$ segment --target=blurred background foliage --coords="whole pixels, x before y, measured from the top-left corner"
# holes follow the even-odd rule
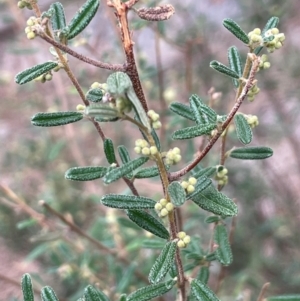
[[[179,146],[187,163],[204,143],[200,138],[190,142],[172,142],[169,137],[174,128],[185,126],[186,121],[166,111],[171,100],[186,103],[190,94],[196,93],[208,102],[208,91],[212,87],[223,95],[212,104],[219,115],[227,113],[233,104],[234,92],[231,80],[209,69],[209,61],[215,59],[227,64],[227,48],[236,44],[245,58],[247,49],[221,26],[223,18],[232,17],[247,32],[264,25],[271,16],[278,16],[280,20],[279,30],[287,35],[284,47],[270,56],[271,68],[258,74],[258,85],[262,91],[253,103],[244,103],[241,112],[258,115],[261,124],[254,131],[254,145],[265,145],[274,148],[274,156],[268,160],[251,162],[228,160],[226,166],[229,170],[229,184],[223,191],[238,202],[239,212],[234,233],[233,249],[234,263],[225,271],[226,276],[218,294],[223,301],[244,295],[244,300],[255,300],[264,282],[271,282],[268,294],[300,293],[300,219],[299,186],[300,179],[299,100],[299,58],[300,2],[295,0],[286,1],[268,0],[215,0],[187,1],[172,0],[176,13],[168,22],[152,23],[141,20],[132,12],[129,16],[140,74],[150,108],[160,113],[166,128],[160,132],[164,149]],[[137,229],[121,212],[104,208],[99,203],[100,196],[109,192],[129,192],[123,182],[105,187],[100,180],[86,183],[71,182],[64,179],[64,173],[69,167],[106,164],[101,141],[92,125],[85,121],[57,128],[37,128],[31,125],[30,117],[38,111],[74,110],[80,100],[67,77],[62,71],[54,74],[53,80],[45,84],[33,82],[19,87],[13,82],[16,73],[36,64],[51,59],[48,46],[40,40],[28,41],[24,33],[25,23],[31,12],[17,10],[16,1],[2,0],[0,4],[0,87],[1,91],[0,136],[2,145],[0,155],[1,176],[0,183],[0,283],[4,300],[13,300],[20,295],[19,281],[24,272],[31,272],[37,289],[46,284],[53,286],[61,300],[77,300],[88,283],[98,286],[114,299],[122,292],[127,293],[144,285],[143,279],[136,275],[137,271],[147,275],[154,257],[159,253],[160,241]],[[81,53],[106,62],[122,63],[124,59],[114,15],[102,0],[99,12],[86,31],[73,41],[71,46]],[[184,230],[200,240],[205,250],[209,244],[212,229],[204,221],[207,214],[191,204],[183,211]],[[83,237],[78,235],[56,217],[45,211],[38,203],[43,199],[68,220],[72,221],[88,234],[110,248],[118,250],[119,257],[126,257],[132,262],[129,266],[104,253]],[[140,133],[125,123],[103,124],[104,133],[118,145],[124,144],[131,150]],[[92,67],[69,57],[71,66],[85,92],[94,81],[105,82],[109,72]],[[136,185],[141,194],[159,198],[163,195],[158,179],[152,180],[137,180]],[[68,21],[84,1],[63,1]],[[218,164],[218,144],[203,161],[202,167]],[[216,263],[211,266],[210,287],[215,288],[220,268]],[[137,6],[155,6],[165,1],[141,1]],[[238,140],[231,134],[226,147],[238,146]],[[52,2],[40,0],[40,8],[45,11]],[[32,217],[41,213],[47,216],[36,222]],[[174,295],[166,298],[172,300]]]

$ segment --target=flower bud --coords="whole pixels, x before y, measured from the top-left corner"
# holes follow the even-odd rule
[[[191,185],[195,185],[197,183],[197,179],[193,177],[190,177],[188,180],[188,181]]]
[[[168,212],[170,212],[174,210],[174,207],[172,203],[168,203],[168,205],[167,203],[165,207]]]
[[[188,185],[187,189],[186,187],[187,193],[191,193],[195,191],[195,187],[192,185]]]
[[[32,32],[27,33],[27,39],[31,40],[35,38],[36,37],[35,33],[31,31]]]
[[[156,208],[154,209],[158,211],[162,210],[163,206],[159,203],[156,203],[154,208]]]
[[[158,150],[156,146],[152,146],[151,145],[150,150],[151,155],[154,155],[158,153]]]
[[[184,239],[182,238],[186,237],[186,233],[182,231],[177,233],[177,237],[180,239]]]
[[[164,208],[160,211],[160,215],[163,217],[167,216],[169,212],[168,212],[166,208]]]

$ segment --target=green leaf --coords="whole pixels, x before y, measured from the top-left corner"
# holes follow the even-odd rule
[[[198,124],[203,124],[216,123],[217,121],[217,114],[215,111],[205,104],[203,102],[199,96],[195,94],[194,94],[190,96],[189,100],[193,113],[195,117],[197,125]]]
[[[271,157],[273,155],[273,151],[271,148],[267,147],[245,147],[241,148],[237,148],[231,151],[230,153],[230,157],[237,159],[251,160],[255,160],[264,159]]]
[[[123,177],[128,175],[136,169],[145,163],[149,160],[149,157],[142,157],[138,158],[126,163],[123,165],[119,167],[115,168],[108,172],[104,178],[104,183],[109,184]]]
[[[213,253],[211,253],[207,254],[205,258],[207,262],[208,261],[210,262],[216,260],[216,255],[214,251]]]
[[[209,124],[205,125],[199,125],[191,127],[180,129],[174,132],[172,136],[172,139],[176,140],[189,139],[204,135],[210,134],[212,130],[216,128],[216,124]]]
[[[234,120],[237,136],[241,143],[242,142],[244,144],[249,144],[252,140],[253,134],[252,136],[252,131],[251,127],[248,123],[246,118],[241,114],[236,114],[234,118]]]
[[[201,281],[197,279],[193,279],[191,282],[191,289],[192,293],[196,299],[196,300],[201,301],[219,301],[219,300],[212,290],[205,284],[201,282]]]
[[[42,301],[59,301],[58,298],[57,298],[55,293],[51,287],[47,286],[43,288],[42,289],[41,293]]]
[[[223,24],[223,26],[227,29],[240,40],[244,43],[247,44],[249,44],[249,40],[250,41],[248,36],[241,28],[236,22],[231,19],[227,18],[228,19],[224,19]]]
[[[300,294],[295,294],[293,295],[286,295],[272,296],[267,298],[267,301],[300,301]]]
[[[153,167],[149,167],[143,168],[137,172],[134,176],[136,179],[149,178],[157,176],[160,174],[159,170],[157,166],[151,166]]]
[[[267,22],[265,26],[262,31],[262,35],[263,35],[269,30],[273,28],[276,28],[278,26],[279,22],[279,18],[278,17],[274,17],[274,16],[270,18]]]
[[[66,31],[68,40],[72,39],[85,29],[87,26],[91,21],[95,15],[100,4],[99,0],[88,0],[83,4],[85,5],[81,6],[76,14],[72,19],[68,25]]]
[[[27,273],[23,275],[21,283],[23,295],[24,301],[34,301],[34,295],[31,278],[29,274],[28,275]]]
[[[166,293],[170,290],[171,290],[174,285],[177,282],[173,280],[169,280],[169,281],[152,285],[147,286],[141,288],[127,296],[127,301],[147,301],[165,294]]]
[[[174,102],[169,106],[170,110],[174,112],[174,113],[190,120],[195,121],[195,117],[191,108],[187,105],[178,102]]]
[[[46,127],[57,126],[65,125],[71,123],[73,123],[79,121],[83,118],[83,114],[79,112],[74,111],[74,112],[70,111],[68,112],[59,112],[47,113],[43,112],[35,114],[32,118],[31,123],[36,126]]]
[[[220,217],[218,216],[210,216],[206,218],[205,221],[207,223],[216,223],[220,221]]]
[[[127,299],[127,295],[126,294],[122,294],[119,299],[119,301],[126,301]]]
[[[94,102],[98,102],[102,101],[103,95],[103,90],[100,88],[93,88],[95,89],[90,89],[86,94],[86,99],[89,101]]]
[[[186,199],[186,193],[184,189],[181,185],[180,183],[175,181],[176,182],[172,182],[168,187],[168,192],[170,196],[171,201],[174,205],[178,207],[184,204],[184,203]]]
[[[212,177],[216,172],[216,166],[211,167],[203,168],[199,170],[192,173],[193,177],[195,177],[197,179],[203,176],[210,177]]]
[[[55,67],[59,65],[57,64],[59,63],[50,61],[45,63],[37,65],[31,68],[25,70],[21,72],[16,75],[15,80],[16,83],[21,85],[26,83],[42,75],[43,74],[48,72],[55,68]]]
[[[156,260],[153,266],[150,271],[149,276],[149,281],[154,284],[160,282],[165,276],[174,263],[176,250],[177,246],[177,241],[171,241],[166,244],[161,252],[159,256]]]
[[[104,195],[101,199],[101,203],[108,207],[122,209],[153,209],[156,203],[155,201],[149,198],[139,196],[129,195],[107,194],[108,195]]]
[[[238,49],[234,46],[233,46],[228,49],[228,59],[230,68],[234,71],[240,76],[238,77],[242,77],[243,69],[240,55]],[[237,79],[233,79],[234,86],[237,88],[238,86],[239,88],[239,82]]]
[[[131,160],[129,153],[126,147],[122,145],[118,146],[118,152],[120,157],[123,164],[130,162]],[[126,175],[126,177],[131,179],[132,177],[133,179],[133,173],[130,173]]]
[[[106,158],[109,164],[111,164],[116,163],[116,159],[115,155],[114,148],[112,140],[107,138],[107,139],[104,140],[104,150]]]
[[[119,278],[116,288],[114,290],[120,293],[127,290],[127,289],[130,284],[131,279],[132,281],[132,276],[137,267],[137,263],[136,262],[132,262],[126,270],[125,269],[122,276],[120,280]],[[125,300],[126,301],[126,297]]]
[[[66,26],[65,16],[64,9],[63,5],[59,2],[57,2],[50,5],[50,9],[53,9],[53,13],[51,17],[51,23],[53,31],[58,31],[64,29]]]
[[[93,103],[90,104],[90,105],[85,108],[85,114],[90,117],[93,117],[100,121],[107,121],[116,120],[119,116],[119,112],[114,108],[112,108],[105,104]]]
[[[198,177],[197,183],[196,183],[194,192],[191,193],[187,195],[187,199],[192,199],[204,190],[209,186],[213,183],[212,182],[211,179],[206,177],[207,176],[203,176],[199,178]]]
[[[130,220],[131,220],[139,226],[145,230],[155,235],[164,239],[169,239],[169,233],[163,224],[154,217],[148,213],[144,211],[138,210],[129,210],[126,212]]]
[[[230,77],[235,79],[239,79],[240,78],[238,74],[234,71],[229,68],[223,64],[215,60],[210,62],[210,67],[217,71]]]
[[[227,231],[224,225],[218,225],[215,227],[214,234],[214,240],[218,247],[215,252],[217,260],[222,264],[226,266],[230,265],[232,262],[233,258],[231,250],[231,248],[228,236]]]
[[[145,239],[142,244],[143,249],[144,248],[153,249],[162,249],[165,245],[165,241],[151,238],[152,239]]]
[[[211,184],[210,186],[193,198],[192,201],[200,207],[205,210],[213,213],[217,215],[226,216],[233,216],[237,215],[238,209],[237,210],[237,205],[229,198],[215,189]]]
[[[101,291],[94,288],[94,287],[90,285],[86,287],[84,291],[84,300],[87,301],[109,301],[109,298]]]
[[[32,218],[30,218],[19,222],[16,224],[16,228],[19,230],[25,229],[29,227],[33,226],[37,224],[37,220]]]
[[[209,277],[209,267],[207,266],[202,266],[197,276],[197,279],[201,282],[205,284],[207,284]]]
[[[88,166],[86,167],[74,167],[67,170],[65,174],[65,178],[70,180],[77,181],[89,181],[101,178],[107,173],[108,169],[107,167],[95,166]]]

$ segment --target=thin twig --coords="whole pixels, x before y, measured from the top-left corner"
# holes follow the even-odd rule
[[[252,86],[259,65],[260,59],[259,57],[256,57],[253,62],[252,67],[250,71],[249,77],[244,87],[241,92],[240,96],[236,100],[235,104],[228,115],[225,121],[222,125],[218,130],[218,131],[212,138],[201,153],[189,164],[185,167],[179,171],[169,174],[169,181],[173,181],[183,176],[195,167],[206,155],[214,145],[219,138],[230,123],[246,97],[248,92]]]
[[[265,283],[262,287],[259,295],[257,299],[257,301],[263,301],[264,297],[265,294],[270,284],[270,282],[266,282],[268,283]]]
[[[104,69],[116,71],[122,71],[122,72],[126,71],[126,69],[124,65],[120,64],[114,64],[106,63],[96,60],[87,57],[83,55],[76,52],[67,46],[60,43],[56,41],[47,35],[45,34],[40,33],[39,36],[44,40],[55,47],[63,51],[80,60],[88,64]]]

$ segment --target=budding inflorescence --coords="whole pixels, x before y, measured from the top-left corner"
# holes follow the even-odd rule
[[[197,182],[197,179],[193,177],[191,177],[187,180],[189,181],[185,181],[181,182],[181,185],[185,190],[187,194],[191,193],[195,191],[195,186]]]
[[[33,16],[29,18],[26,23],[27,25],[26,29],[25,27],[25,32],[27,36],[28,39],[33,39],[37,36],[36,35],[34,31],[34,26],[38,24],[39,24],[39,19],[37,19],[37,18]]]
[[[123,97],[119,97],[115,99],[115,101],[109,103],[112,108],[116,108],[119,112],[123,114],[124,113],[129,113],[132,109],[132,104],[127,98]]]
[[[256,83],[255,83],[248,92],[247,97],[248,101],[253,102],[256,96],[260,91],[260,89],[257,85]]]
[[[147,114],[151,121],[152,125],[153,128],[156,129],[160,129],[162,125],[160,121],[159,120],[160,116],[153,110],[149,110],[147,113]]]
[[[252,128],[253,128],[259,125],[259,121],[257,116],[255,115],[244,115],[247,121],[247,122],[251,127]]]
[[[277,49],[280,49],[283,45],[284,39],[285,41],[285,37],[284,33],[280,33],[278,29],[279,28],[273,28],[267,31],[266,30],[265,37],[267,37],[265,38],[274,36],[274,37],[271,41],[267,41],[263,44],[266,46],[268,52],[272,53],[273,52]]]
[[[215,181],[216,179],[218,183],[218,185],[223,186],[227,184],[228,182],[228,178],[227,173],[228,175],[228,169],[223,166],[224,165],[220,165],[216,167],[217,169],[217,173],[215,177]]]
[[[52,76],[53,77],[51,72],[50,72],[43,74],[40,76],[34,79],[36,81],[40,81],[42,83],[46,83],[44,82],[52,80]]]
[[[181,161],[180,149],[177,147],[175,147],[167,152],[165,158],[166,158],[165,160],[166,164],[170,165],[174,165]]]
[[[265,54],[264,53],[261,57],[260,63],[259,66],[259,70],[266,69],[270,68],[271,64],[268,60],[268,56]]]
[[[182,231],[177,233],[177,236],[179,239],[177,243],[177,246],[180,248],[184,248],[190,243],[191,239],[191,237],[184,232]]]
[[[261,45],[263,42],[263,37],[261,35],[261,29],[257,28],[254,29],[254,30],[248,33],[248,36],[250,40],[249,45],[250,46],[253,48],[254,48]]]
[[[22,9],[26,8],[30,10],[31,10],[33,9],[31,5],[28,1],[21,0],[20,2],[19,0],[17,4],[18,8]]]
[[[160,217],[166,217],[168,214],[174,210],[174,205],[163,198],[155,205],[155,209]]]
[[[139,139],[135,141],[135,146],[134,150],[137,154],[141,154],[145,156],[153,156],[157,154],[158,152],[158,150],[156,146],[152,146],[150,147],[148,142],[147,141],[142,139]]]

